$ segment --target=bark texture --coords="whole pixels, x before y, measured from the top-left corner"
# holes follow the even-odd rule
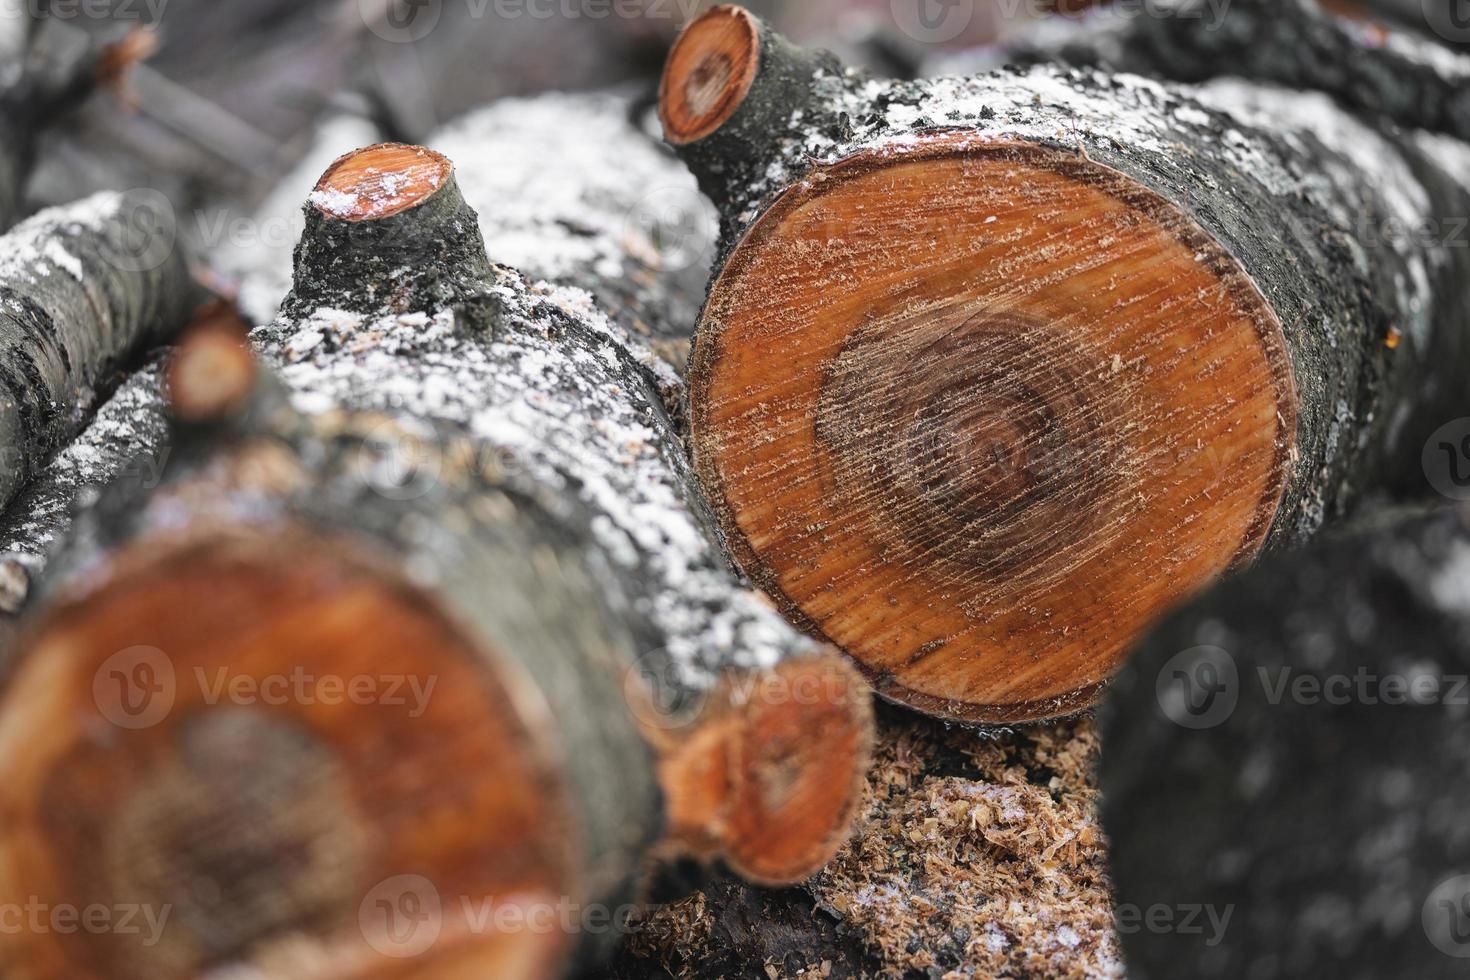
[[[459,119],[436,134],[429,144],[459,163],[464,196],[477,211],[489,254],[530,278],[587,290],[613,319],[681,370],[702,302],[715,246],[717,217],[688,172],[647,129],[649,108],[646,101],[618,92],[586,94],[553,94],[503,101]]]
[[[0,500],[7,503],[79,429],[130,358],[166,339],[183,325],[199,294],[192,283],[176,238],[173,210],[156,194],[102,194],[67,208],[52,209],[35,216],[0,241],[5,253],[0,268],[0,445],[6,460],[0,475]]]
[[[1102,717],[1104,822],[1113,840],[1113,868],[1120,902],[1134,909],[1169,907],[1177,925],[1185,909],[1207,907],[1228,918],[1223,931],[1137,928],[1122,936],[1131,977],[1225,976],[1374,978],[1393,975],[1437,978],[1463,975],[1470,836],[1461,817],[1466,807],[1465,679],[1470,668],[1470,520],[1463,509],[1397,517],[1265,563],[1210,592],[1159,625],[1117,681]]]
[[[1445,44],[1441,38],[1327,9],[1317,0],[1249,0],[1220,4],[1205,0],[1172,0],[1141,13],[1136,7],[1101,7],[1084,19],[1041,24],[998,50],[938,58],[925,74],[966,74],[996,66],[997,61],[1020,63],[1062,61],[1082,66],[1137,72],[1191,83],[1223,76],[1239,76],[1298,90],[1323,92],[1369,116],[1385,116],[1401,125],[1470,138],[1470,55]]]

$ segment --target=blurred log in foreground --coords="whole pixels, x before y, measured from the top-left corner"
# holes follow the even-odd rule
[[[1465,914],[1470,902],[1470,830],[1466,827],[1470,656],[1470,514],[1463,510],[1393,518],[1298,553],[1273,557],[1172,615],[1154,631],[1119,678],[1104,714],[1102,785],[1119,901],[1133,909],[1205,910],[1226,924],[1213,943],[1177,930],[1136,928],[1123,936],[1131,977],[1150,980],[1183,976],[1336,977],[1359,980],[1389,976],[1461,978],[1469,948]]]
[[[87,515],[52,568],[11,670],[0,736],[25,741],[0,794],[8,835],[0,866],[5,894],[175,910],[160,939],[26,932],[0,938],[0,961],[35,977],[184,977],[228,966],[286,977],[545,976],[604,948],[612,929],[601,914],[633,900],[642,863],[654,847],[720,859],[759,881],[790,881],[811,873],[839,847],[856,806],[872,728],[866,689],[841,659],[807,643],[726,574],[685,506],[674,442],[651,379],[660,365],[578,294],[537,288],[489,261],[446,158],[422,149],[387,144],[336,162],[313,193],[289,312],[253,338],[274,380],[236,340],[212,330],[193,334],[168,372],[175,431],[163,486],[118,485]],[[538,919],[481,918],[487,902]],[[278,680],[304,677],[306,686],[280,698]],[[546,909],[577,911],[543,929]]]
[[[660,97],[665,131],[724,215],[724,252],[696,337],[690,375],[694,463],[739,565],[797,621],[851,653],[885,696],[939,716],[976,723],[1059,716],[1091,703],[1141,631],[1164,610],[1268,546],[1300,542],[1394,472],[1416,472],[1423,436],[1463,411],[1470,348],[1459,320],[1470,286],[1469,251],[1404,231],[1470,212],[1468,152],[1446,139],[1368,127],[1322,101],[1303,112],[1297,95],[1247,87],[1214,93],[1211,105],[1143,78],[1057,69],[908,83],[871,80],[819,52],[798,51],[739,8],[719,7],[691,25],[672,52]]]

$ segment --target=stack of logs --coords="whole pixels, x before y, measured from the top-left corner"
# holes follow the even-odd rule
[[[1425,791],[1463,769],[1459,754],[1420,751],[1449,737],[1448,706],[1411,716],[1285,710],[1238,679],[1326,644],[1312,671],[1405,670],[1446,681],[1445,646],[1470,649],[1470,518],[1458,513],[1385,519],[1356,538],[1285,554],[1374,499],[1446,485],[1426,462],[1470,405],[1470,251],[1422,231],[1470,214],[1470,163],[1452,57],[1419,59],[1420,112],[1350,84],[1354,99],[1310,71],[1179,86],[1106,69],[1171,73],[1141,55],[1063,59],[963,78],[882,81],[790,44],[740,7],[717,7],[691,24],[671,52],[658,98],[662,130],[688,172],[647,143],[633,102],[610,96],[509,103],[466,118],[423,147],[381,143],[337,159],[310,194],[290,292],[273,322],[249,332],[218,306],[198,315],[173,354],[136,371],[65,451],[122,366],[179,329],[199,300],[164,215],[143,242],[118,239],[118,216],[150,205],[123,195],[37,216],[4,239],[0,446],[18,460],[0,476],[8,610],[26,605],[0,702],[0,903],[169,910],[158,932],[28,930],[0,935],[0,972],[28,977],[550,977],[596,962],[612,945],[592,916],[680,887],[650,860],[689,855],[734,873],[646,917],[617,974],[864,976],[909,971],[1108,976],[1118,971],[1092,771],[1099,742],[1084,712],[1123,671],[1103,721],[1113,866],[1122,903],[1242,908],[1235,932],[1206,948],[1183,931],[1124,933],[1132,975],[1295,975],[1328,960],[1365,976],[1447,969],[1402,923],[1470,847],[1446,810],[1424,813],[1386,883],[1369,844],[1400,832]],[[697,254],[677,269],[629,215],[664,193],[695,203],[690,175],[717,210],[720,238],[701,314]],[[597,132],[607,156],[547,173],[524,151]],[[1241,709],[1203,725],[1190,683],[1229,669]],[[1372,760],[1363,786],[1309,780],[1347,747]],[[1035,727],[980,737],[870,706],[867,691],[945,723]],[[1350,909],[1331,931],[1280,910],[1326,894]],[[110,483],[74,520],[62,502]],[[524,926],[486,926],[486,900]],[[1337,589],[1345,555],[1370,559]],[[1261,617],[1285,600],[1299,618]],[[1322,832],[1343,811],[1362,822]]]

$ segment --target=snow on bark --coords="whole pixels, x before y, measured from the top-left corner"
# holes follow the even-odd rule
[[[176,241],[173,211],[161,197],[145,192],[103,193],[70,206],[52,209],[34,216],[0,240],[0,437],[6,465],[0,471],[0,502],[8,502],[82,426],[130,358],[166,339],[183,324],[196,293]]]

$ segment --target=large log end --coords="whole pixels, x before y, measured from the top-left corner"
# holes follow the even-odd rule
[[[974,723],[1010,723],[1071,714],[1092,702],[1140,632],[1162,612],[1261,548],[1281,501],[1295,445],[1297,397],[1281,323],[1236,259],[1181,209],[1137,181],[1088,157],[1034,143],[948,132],[923,134],[824,166],[787,190],[745,234],[714,283],[695,346],[691,370],[694,460],[739,563],[796,620],[853,655],[882,695],[939,716]]]
[[[341,546],[303,531],[138,544],[109,560],[107,573],[54,602],[25,635],[0,710],[0,900],[19,908],[130,910],[131,929],[6,929],[0,940],[5,971],[36,978],[184,978],[227,967],[281,978],[551,976],[570,945],[565,931],[504,927],[500,913],[478,920],[487,903],[552,906],[570,892],[569,816],[525,685],[467,637],[423,592]]]

